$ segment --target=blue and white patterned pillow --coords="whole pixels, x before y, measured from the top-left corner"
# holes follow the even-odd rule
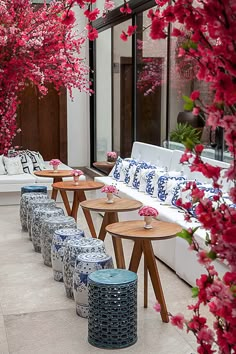
[[[139,162],[141,163],[138,163],[136,168],[133,180],[132,187],[136,189],[139,189],[140,183],[141,170],[146,169],[146,170],[150,168],[151,167],[148,163],[144,162]]]
[[[131,158],[126,158],[124,159],[123,159],[120,170],[120,174],[119,181],[123,182],[125,179],[125,177],[129,169],[130,163],[134,162],[134,163],[137,161]]]
[[[133,182],[134,177],[136,169],[138,164],[137,161],[133,160],[129,163],[128,169],[126,169],[126,174],[124,179],[124,183],[131,187]]]
[[[146,192],[147,184],[147,177],[149,173],[157,169],[157,167],[153,165],[154,166],[152,166],[148,168],[141,168],[140,173],[140,179],[139,188],[139,192]]]
[[[120,177],[120,171],[123,160],[120,156],[119,156],[116,161],[115,165],[112,170],[111,175],[112,178],[118,181]]]
[[[219,189],[212,187],[212,185],[204,184],[202,184],[198,186],[199,189],[205,191],[204,198],[210,199],[214,199],[212,198],[219,193]],[[196,212],[195,210],[199,203],[198,202],[194,204],[193,203],[191,210],[189,212],[193,217],[197,218]]]
[[[154,195],[154,190],[155,192],[157,188],[157,184],[159,177],[165,173],[163,169],[160,169],[156,168],[152,170],[148,173],[146,177],[146,193],[152,196],[152,197],[156,197],[156,192]]]
[[[201,182],[197,182],[194,180],[189,180],[187,181],[186,181],[178,183],[174,190],[173,195],[171,202],[172,205],[178,207],[176,204],[177,200],[181,198],[183,204],[188,202],[192,203],[191,189],[186,190],[186,184],[189,182],[195,182],[197,186],[198,187],[203,184]],[[193,215],[193,206],[191,203],[191,207],[188,209],[187,210],[189,213]]]
[[[157,192],[157,197],[159,201],[165,202],[165,204],[170,205],[173,197],[174,191],[178,183],[182,182],[186,180],[186,176],[174,177],[163,175],[159,177],[157,184],[158,187]]]

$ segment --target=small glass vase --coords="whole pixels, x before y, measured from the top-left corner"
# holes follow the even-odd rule
[[[79,176],[73,176],[74,181],[74,185],[79,185]]]
[[[54,173],[58,172],[58,165],[53,165],[53,172],[56,172]]]
[[[151,225],[152,221],[152,216],[144,216],[145,225],[144,226],[145,229],[151,229],[154,227]]]
[[[114,203],[113,193],[107,193],[107,199],[106,203],[110,204]]]

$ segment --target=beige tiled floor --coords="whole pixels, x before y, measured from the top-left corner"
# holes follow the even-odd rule
[[[0,213],[0,354],[80,354],[105,353],[110,352],[114,353],[159,354],[190,354],[196,352],[194,339],[191,334],[187,334],[177,329],[170,324],[162,323],[160,316],[153,309],[155,300],[151,285],[149,287],[149,309],[143,309],[143,284],[142,269],[140,269],[138,287],[138,340],[136,344],[128,348],[119,350],[104,350],[93,347],[87,341],[87,320],[76,316],[74,302],[65,296],[63,284],[54,281],[52,275],[52,269],[43,265],[41,255],[34,252],[27,233],[21,232],[19,217],[19,206],[0,206]],[[163,263],[158,262],[160,274],[169,312],[176,313],[180,312],[187,313],[186,306],[192,302],[190,287],[183,282],[170,270]],[[83,215],[80,210],[78,225],[85,230],[87,235],[89,235]],[[127,240],[124,245],[126,256],[128,260],[131,251],[132,243]],[[105,242],[108,253],[113,254],[110,236],[107,236]],[[93,214],[94,221],[97,229],[99,228],[102,220],[99,215]]]

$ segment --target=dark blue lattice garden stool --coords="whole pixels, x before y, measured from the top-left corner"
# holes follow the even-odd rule
[[[110,349],[123,348],[133,345],[137,340],[137,277],[136,273],[122,269],[103,269],[91,273],[88,277],[88,302],[89,306],[88,329],[88,339],[89,343],[97,347]]]
[[[23,195],[25,193],[45,193],[46,195],[47,191],[47,187],[45,186],[39,186],[35,185],[37,186],[31,185],[33,186],[25,186],[21,187],[21,195]]]

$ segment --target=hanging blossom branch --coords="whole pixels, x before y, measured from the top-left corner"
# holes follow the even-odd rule
[[[202,108],[203,100],[199,91],[193,91],[187,102],[194,108],[196,113],[203,109],[206,117],[206,124],[214,129],[218,127],[224,128],[224,139],[233,158],[229,168],[224,172],[221,168],[204,162],[201,157],[203,146],[198,144],[195,148],[189,141],[186,150],[181,159],[182,163],[189,164],[191,171],[201,172],[204,176],[212,180],[212,185],[216,192],[212,200],[197,185],[189,187],[191,191],[191,196],[196,215],[201,225],[207,231],[205,239],[208,250],[202,250],[195,237],[196,228],[182,231],[179,236],[184,238],[190,245],[190,249],[196,251],[199,263],[204,265],[207,273],[201,275],[196,281],[196,286],[193,290],[193,295],[197,300],[195,304],[188,307],[194,313],[188,321],[182,314],[171,315],[172,324],[193,333],[198,344],[197,351],[201,354],[210,354],[214,353],[227,354],[236,353],[236,208],[236,128],[236,33],[235,29],[236,23],[236,2],[232,0],[201,0],[194,2],[190,0],[176,0],[170,5],[168,0],[155,0],[158,8],[149,10],[148,15],[151,21],[149,36],[154,40],[166,38],[168,25],[173,24],[172,35],[178,38],[184,37],[185,33],[189,33],[189,38],[185,45],[179,47],[179,58],[192,60],[196,65],[194,69],[197,80],[208,83],[212,94],[212,101]],[[223,174],[231,184],[229,195],[230,205],[222,195],[221,188],[221,178]],[[228,270],[221,279],[212,263],[216,259],[227,264]],[[200,314],[201,306],[207,306],[214,318],[213,328],[209,325],[206,318]],[[186,212],[186,220],[191,220],[191,215]],[[180,199],[178,205],[185,207]],[[158,303],[155,307],[159,312],[160,308]],[[178,29],[175,24],[181,25],[182,29]],[[124,1],[124,9],[127,9]]]
[[[72,98],[72,89],[76,88],[87,93],[91,93],[89,78],[89,67],[85,64],[85,60],[80,54],[87,37],[91,40],[97,38],[97,32],[92,27],[91,22],[96,19],[99,13],[97,9],[90,11],[90,5],[95,1],[71,0],[52,1],[49,6],[45,4],[36,7],[28,0],[0,0],[0,7],[0,153],[6,153],[12,145],[12,141],[17,132],[16,119],[16,112],[19,102],[18,96],[27,84],[33,83],[42,95],[47,94],[47,84],[53,83],[55,88],[59,91],[61,87],[67,87]],[[78,33],[75,28],[75,14],[71,7],[80,6],[89,23],[88,32]]]

